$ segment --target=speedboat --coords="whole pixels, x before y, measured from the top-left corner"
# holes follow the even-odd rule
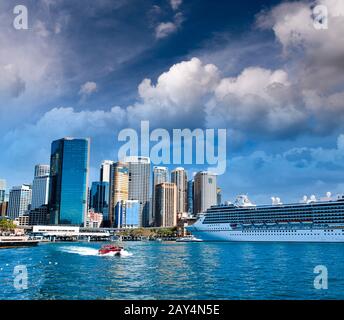
[[[101,247],[98,252],[100,256],[101,255],[105,255],[111,253],[113,253],[115,255],[120,255],[123,249],[124,248],[119,246],[113,245],[105,245]]]
[[[204,240],[199,239],[192,235],[183,237],[177,239],[176,242],[201,242]]]

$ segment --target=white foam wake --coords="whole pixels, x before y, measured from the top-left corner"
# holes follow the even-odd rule
[[[127,257],[128,256],[132,256],[133,254],[123,249],[121,252],[121,256]]]
[[[69,247],[61,247],[60,250],[64,252],[74,254],[78,254],[84,256],[97,256],[98,254],[98,250],[93,248],[85,247],[71,246],[67,246]]]

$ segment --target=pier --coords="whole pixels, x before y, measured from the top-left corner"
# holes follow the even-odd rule
[[[5,237],[0,237],[0,249],[18,247],[29,247],[39,245],[37,244],[41,241],[37,240],[33,240],[28,238],[29,237],[25,237],[9,236],[11,237],[3,236]]]

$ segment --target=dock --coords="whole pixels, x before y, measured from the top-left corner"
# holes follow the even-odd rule
[[[40,241],[38,240],[32,240],[26,237],[18,237],[14,236],[10,237],[4,236],[6,237],[0,237],[0,249],[10,248],[25,247],[30,247],[38,245]]]

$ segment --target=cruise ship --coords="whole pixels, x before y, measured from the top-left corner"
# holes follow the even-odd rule
[[[306,196],[301,203],[282,204],[279,198],[272,198],[272,204],[257,206],[251,203],[247,195],[240,195],[237,199],[234,204],[230,203],[223,205],[213,206],[203,213],[193,225],[187,227],[187,230],[196,237],[204,241],[257,242],[344,242],[344,196],[337,197],[336,199],[332,199],[330,193],[327,193],[326,198],[317,201],[313,195],[308,200]]]

